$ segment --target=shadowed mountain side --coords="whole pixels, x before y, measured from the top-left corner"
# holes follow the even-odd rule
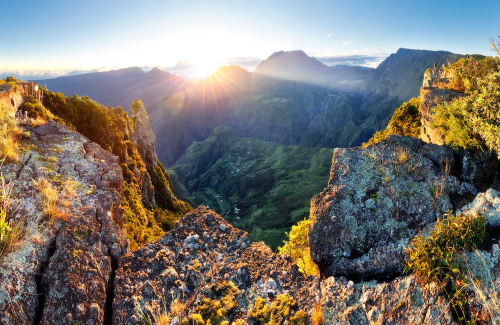
[[[282,51],[276,52],[258,65],[254,72],[259,74],[281,79],[296,81],[320,85],[326,87],[332,87],[346,91],[358,91],[363,88],[366,81],[370,78],[373,73],[374,69],[354,66],[334,66],[330,67],[324,64],[300,50],[295,51]]]
[[[216,211],[233,224],[250,233],[252,240],[265,242],[273,248],[281,244],[291,226],[309,215],[310,197],[325,187],[329,174],[332,153],[332,149],[285,146],[252,138],[239,138],[234,135],[230,127],[217,127],[206,141],[193,143],[170,171],[173,183],[179,195],[196,206],[205,204]]]
[[[261,63],[253,74],[237,66],[223,67],[206,79],[193,81],[184,81],[179,77],[157,69],[145,74],[137,68],[54,79],[45,81],[51,90],[61,90],[68,94],[78,92],[85,95],[95,93],[94,97],[108,105],[122,104],[135,97],[142,98],[150,116],[153,129],[157,137],[156,147],[159,159],[166,165],[172,165],[194,141],[203,141],[209,136],[214,128],[220,125],[228,125],[232,127],[236,135],[242,137],[253,137],[282,144],[322,147],[350,147],[358,145],[370,138],[374,132],[384,128],[395,109],[410,98],[418,96],[422,73],[433,65],[455,60],[461,56],[449,52],[400,49],[385,60],[375,69],[362,69],[358,67],[328,67],[301,51],[277,52]]]
[[[38,81],[38,83],[46,85],[49,90],[56,92],[61,92],[67,96],[75,94],[83,96],[87,96],[99,102],[112,107],[120,106],[127,109],[135,98],[141,99],[147,107],[166,95],[174,94],[185,82],[181,77],[159,69],[155,68],[146,73],[138,66],[129,68],[111,71],[91,73],[72,76],[67,76],[51,79]]]

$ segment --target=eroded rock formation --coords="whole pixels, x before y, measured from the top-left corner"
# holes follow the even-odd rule
[[[23,147],[17,164],[6,164],[1,167],[4,179],[12,186],[11,199],[12,218],[24,232],[10,252],[0,260],[0,323],[11,324],[49,323],[54,324],[82,323],[87,324],[102,324],[108,313],[106,309],[112,299],[112,283],[117,261],[128,247],[122,228],[122,211],[120,206],[122,195],[122,172],[117,162],[117,158],[82,136],[53,121],[49,121],[43,125],[27,129],[29,137],[22,140]],[[48,192],[49,186],[54,192]]]

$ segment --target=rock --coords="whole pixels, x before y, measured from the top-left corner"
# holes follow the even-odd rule
[[[115,297],[113,305],[113,324],[131,324],[141,317],[140,311],[157,306],[159,301],[163,311],[169,311],[174,301],[187,305],[182,317],[174,315],[181,318],[195,312],[195,307],[201,305],[204,298],[213,298],[213,287],[230,280],[240,291],[236,297],[239,305],[235,314],[230,316],[231,320],[238,318],[246,319],[249,305],[254,303],[256,297],[262,297],[269,301],[279,294],[287,293],[296,299],[300,309],[309,311],[319,298],[319,279],[311,277],[307,279],[297,271],[290,261],[274,253],[262,243],[251,243],[248,234],[233,227],[214,212],[202,206],[182,217],[174,228],[161,239],[122,258],[115,280]],[[143,288],[147,284],[149,289],[145,292]]]
[[[151,168],[157,164],[157,157],[155,149],[155,143],[156,139],[150,123],[148,115],[142,101],[135,99],[130,108],[131,113],[131,117],[133,121],[133,131],[131,135],[133,143],[136,144],[139,152],[145,162],[147,167]]]
[[[488,233],[488,237],[481,247],[477,250],[465,253],[465,266],[470,283],[467,287],[470,298],[469,300],[472,311],[478,314],[479,320],[486,324],[494,323],[494,320],[500,319],[500,311],[498,307],[498,303],[500,295],[500,192],[489,188],[487,191],[477,195],[473,202],[463,207],[460,212],[464,213],[483,214],[486,218],[486,226]]]
[[[461,168],[460,178],[464,181],[468,182],[475,186],[480,191],[486,191],[489,187],[500,191],[500,161],[495,154],[489,151],[482,151],[478,150],[474,151],[469,151],[461,150],[459,154],[460,170]]]
[[[489,189],[485,192],[479,193],[471,203],[461,208],[461,213],[471,213],[483,215],[486,217],[486,224],[494,228],[500,229],[500,193],[493,189]]]
[[[7,164],[0,167],[4,177],[12,186],[14,213],[11,217],[28,230],[19,246],[0,260],[0,324],[25,324],[43,322],[62,324],[70,322],[89,324],[103,324],[105,316],[105,310],[117,260],[127,251],[127,244],[122,228],[122,210],[120,205],[122,197],[122,172],[117,158],[82,136],[53,121],[49,121],[43,125],[27,129],[31,136],[23,140],[22,145],[26,150],[20,152],[19,164]],[[34,179],[45,179],[57,192],[55,205],[57,210],[52,218],[44,215],[41,194],[33,184]]]
[[[337,278],[330,277],[321,282],[321,311],[324,324],[453,324],[447,301],[439,293],[436,285],[421,287],[416,281],[414,276],[407,277],[397,278],[388,283],[364,282],[354,285],[343,277]]]
[[[312,223],[309,234],[312,260],[317,263],[323,277],[334,276],[345,276],[356,281],[371,279],[389,279],[402,273],[403,267],[401,262],[405,248],[413,236],[433,222],[446,211],[455,209],[471,201],[477,191],[469,184],[462,183],[457,177],[451,175],[446,167],[446,160],[453,164],[452,154],[449,149],[434,145],[429,145],[417,139],[391,135],[388,139],[368,148],[338,149],[334,151],[330,180],[326,189],[311,200]]]
[[[441,134],[432,127],[433,117],[432,118],[433,113],[432,108],[440,104],[444,104],[445,102],[449,102],[457,98],[463,97],[464,93],[448,89],[442,89],[435,87],[422,87],[420,91],[420,105],[419,110],[421,114],[421,138],[426,142],[432,143],[440,145],[444,144]]]

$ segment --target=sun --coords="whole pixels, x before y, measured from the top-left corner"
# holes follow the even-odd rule
[[[205,78],[209,76],[213,73],[218,69],[219,69],[222,64],[217,61],[213,60],[196,60],[198,61],[192,63],[193,67],[193,73],[194,77],[199,78]]]

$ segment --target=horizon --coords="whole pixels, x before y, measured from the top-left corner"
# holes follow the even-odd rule
[[[487,0],[476,6],[470,6],[464,1],[445,1],[437,3],[426,0],[406,5],[394,0],[375,4],[368,1],[357,1],[346,3],[339,1],[317,1],[306,3],[277,1],[272,3],[258,1],[250,4],[242,1],[224,1],[177,3],[170,1],[149,1],[139,6],[130,1],[111,1],[104,3],[94,0],[83,3],[66,2],[58,0],[49,4],[27,1],[19,3],[10,2],[3,7],[7,14],[6,25],[16,26],[16,33],[6,33],[4,43],[9,45],[9,50],[0,53],[0,76],[12,75],[25,79],[48,79],[60,76],[137,67],[147,71],[155,67],[188,78],[206,77],[221,66],[236,65],[251,71],[271,54],[279,51],[302,50],[308,55],[327,65],[354,65],[374,68],[388,56],[400,48],[447,51],[459,54],[492,55],[489,45],[489,38],[498,36],[500,25],[494,14],[500,10],[499,1]],[[35,35],[27,41],[18,35]]]

